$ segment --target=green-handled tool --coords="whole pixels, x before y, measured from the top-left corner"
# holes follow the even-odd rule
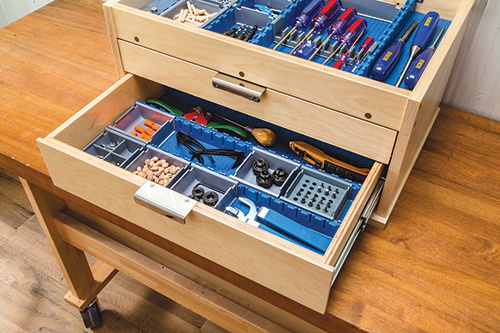
[[[227,134],[233,135],[242,139],[248,139],[248,135],[246,131],[240,127],[226,124],[222,124],[215,122],[210,121],[202,124],[210,128],[211,128]],[[177,116],[187,118],[185,113],[177,109],[170,106],[162,101],[153,99],[148,99],[146,103],[157,107],[173,114]],[[206,113],[208,120],[213,115],[209,113]]]

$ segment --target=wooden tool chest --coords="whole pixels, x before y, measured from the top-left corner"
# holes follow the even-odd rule
[[[368,77],[342,71],[265,47],[227,37],[213,31],[180,23],[144,10],[151,0],[110,0],[103,5],[117,68],[120,78],[117,83],[44,139],[39,139],[39,145],[55,185],[137,225],[318,312],[325,312],[332,282],[379,196],[378,206],[372,216],[372,224],[385,225],[438,112],[438,108],[466,27],[474,0],[406,2],[385,1],[401,12],[387,26],[389,37],[379,36],[381,43],[395,38],[412,16],[432,10],[438,11],[444,21],[448,21],[446,33],[419,83],[412,91],[376,81]],[[199,98],[280,128],[371,161],[369,174],[359,188],[342,218],[325,253],[317,253],[244,222],[206,205],[194,202],[165,187],[160,193],[171,197],[170,203],[181,212],[177,217],[156,211],[137,203],[133,197],[146,181],[125,169],[82,151],[137,102],[166,95],[171,89]],[[239,5],[232,1],[226,8]]]

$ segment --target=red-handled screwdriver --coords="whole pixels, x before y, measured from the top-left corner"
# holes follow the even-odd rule
[[[310,61],[323,47],[330,39],[336,40],[335,44],[332,46],[332,50],[336,48],[340,42],[340,39],[347,29],[354,21],[357,15],[357,13],[354,7],[348,7],[344,12],[335,22],[335,23],[328,28],[329,35],[325,40],[316,50],[309,58]]]
[[[312,20],[312,28],[307,34],[289,53],[290,55],[294,51],[300,46],[302,42],[306,41],[309,36],[313,33],[319,34],[337,17],[341,10],[341,4],[339,0],[331,0],[322,8],[317,17]]]
[[[340,40],[340,44],[337,49],[333,51],[330,55],[322,64],[326,64],[340,49],[340,53],[344,53],[348,49],[357,43],[367,27],[367,23],[365,19],[359,17],[348,29],[344,36],[342,36]]]

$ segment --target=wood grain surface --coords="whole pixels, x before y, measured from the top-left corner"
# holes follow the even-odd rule
[[[498,165],[500,153],[500,123],[480,116],[444,106],[411,174],[385,230],[368,227],[355,245],[332,290],[326,314],[320,315],[249,282],[242,277],[217,267],[219,275],[300,317],[326,330],[333,331],[351,327],[378,332],[408,331],[495,332],[500,326],[500,169]],[[35,142],[37,137],[44,137],[115,82],[116,76],[100,2],[96,0],[77,1],[59,0],[0,30],[0,119],[4,125],[0,135],[0,166],[48,190],[55,191]],[[88,209],[128,229],[126,222],[87,204]],[[28,238],[24,238],[16,244],[26,254],[24,260],[34,262]],[[141,294],[131,299],[117,292],[114,296],[115,304],[141,302]],[[61,295],[59,303],[67,289],[50,281],[39,285]],[[53,256],[40,268],[61,276]],[[188,253],[189,261],[203,267],[214,267],[209,262]],[[26,292],[8,296],[13,308],[19,300],[26,297]],[[57,311],[47,301],[43,309],[48,315]],[[183,250],[168,242],[165,246],[175,253]],[[142,235],[157,243],[161,241],[142,231]],[[60,195],[84,205],[75,198],[58,191]],[[18,283],[25,283],[22,272]],[[9,308],[11,316],[20,316]],[[20,271],[30,271],[29,264]],[[151,311],[150,315],[158,318],[158,314]]]
[[[38,331],[61,332],[91,332],[91,329],[85,329],[78,310],[66,303],[62,297],[68,288],[41,227],[30,206],[27,198],[20,183],[13,174],[0,170],[0,254],[0,296],[2,300],[0,315],[0,332],[33,332]],[[123,274],[119,273],[98,297],[105,324],[97,332],[156,332],[161,331],[190,332],[226,332],[222,328]],[[88,255],[89,262],[94,263],[95,259]]]

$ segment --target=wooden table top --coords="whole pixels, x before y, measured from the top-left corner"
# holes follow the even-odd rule
[[[372,331],[497,331],[500,326],[500,123],[463,111],[444,106],[384,231],[370,227],[360,236],[334,285],[326,315],[321,315],[279,297],[271,297],[270,301],[325,329],[353,327]],[[114,83],[116,76],[100,0],[56,0],[45,7],[0,30],[0,119],[3,125],[0,134],[0,166],[42,187],[55,191],[35,140],[45,136]]]

